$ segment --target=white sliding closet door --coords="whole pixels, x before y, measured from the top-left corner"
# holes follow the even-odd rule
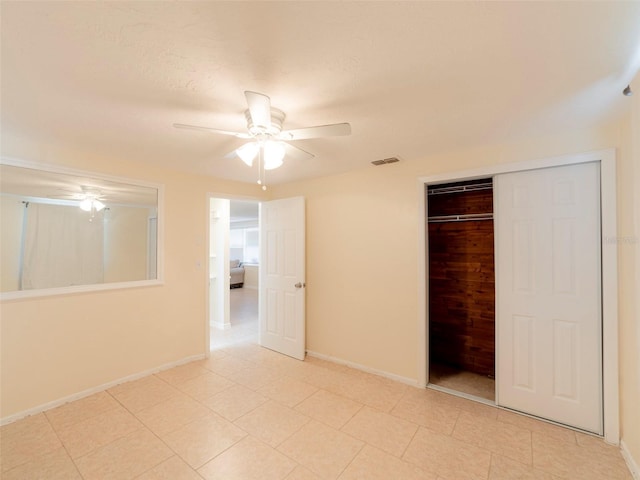
[[[574,165],[498,175],[494,180],[495,241],[496,245],[497,403],[502,406],[600,434],[603,430],[602,397],[601,248],[599,163],[586,163]]]

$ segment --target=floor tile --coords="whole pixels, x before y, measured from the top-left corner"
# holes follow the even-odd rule
[[[198,400],[203,400],[212,396],[226,389],[235,385],[234,382],[214,373],[208,371],[207,373],[181,383],[177,384],[176,388],[185,393]]]
[[[399,401],[408,387],[406,385],[373,375],[361,373],[357,375],[347,375],[348,380],[327,386],[326,389],[331,392],[338,394],[372,407],[382,411],[389,412]]]
[[[496,419],[499,409],[493,405],[489,405],[455,395],[434,390],[435,389],[419,389],[426,391],[434,403],[445,404],[451,407],[457,408],[462,411],[466,411],[475,415],[489,418]]]
[[[417,424],[398,418],[386,413],[378,411],[370,407],[363,407],[342,429],[342,431],[369,444],[398,457],[402,455],[412,439],[418,428]]]
[[[576,437],[577,444],[583,448],[593,452],[595,454],[603,454],[612,456],[618,459],[621,455],[620,447],[612,445],[606,443],[603,438],[579,432],[574,432]]]
[[[323,390],[318,391],[296,406],[295,410],[338,429],[348,422],[364,405],[360,403]]]
[[[194,470],[190,467],[178,456],[173,456],[136,478],[136,480],[202,480],[202,477]]]
[[[499,421],[531,430],[532,432],[536,432],[565,441],[572,443],[576,443],[576,435],[573,430],[556,425],[513,412],[499,409],[497,419]]]
[[[252,365],[235,373],[232,377],[233,381],[246,387],[253,390],[257,390],[264,386],[268,385],[282,377],[282,374],[277,369],[265,366],[257,365]]]
[[[311,369],[311,372],[305,380],[306,382],[319,388],[332,391],[339,390],[353,381],[353,377],[345,373],[346,366],[339,370],[332,369],[318,366],[316,362],[309,362],[310,367],[316,367]],[[305,360],[306,362],[310,360]]]
[[[301,402],[316,392],[318,388],[307,383],[288,377],[282,377],[277,380],[259,389],[257,392],[289,407],[293,407]]]
[[[252,437],[247,437],[197,470],[206,480],[248,480],[252,479],[269,480],[279,480],[285,478],[296,466],[295,462],[276,450],[262,442]]]
[[[317,357],[311,356],[306,356],[305,362],[318,367],[322,367],[324,369],[330,370],[338,372],[345,372],[349,370],[348,366],[322,359]]]
[[[403,419],[421,425],[433,431],[448,434],[452,433],[458,417],[461,411],[456,407],[452,406],[445,402],[435,399],[432,393],[425,389],[408,389],[392,410],[390,414]]]
[[[589,449],[572,443],[566,442],[534,432],[533,437],[533,467],[552,474],[563,479],[594,480],[598,479],[617,480],[631,480],[631,475],[621,455],[598,454]]]
[[[284,480],[322,480],[320,477],[301,465],[298,465]]]
[[[251,366],[251,363],[231,355],[227,355],[221,358],[210,358],[201,362],[201,365],[205,366],[209,370],[228,379],[233,380],[234,376],[243,370]]]
[[[216,414],[212,413],[210,415],[199,419],[184,426],[162,437],[166,444],[192,467],[196,469],[239,441],[247,435],[243,430]]]
[[[83,421],[58,430],[58,435],[69,454],[72,458],[77,458],[86,454],[117,439],[125,436],[141,428],[142,424],[132,414],[122,407],[120,407]]]
[[[267,397],[253,391],[243,386],[237,385],[225,390],[202,401],[202,403],[215,412],[219,414],[228,420],[233,421],[253,410],[267,401]]]
[[[169,448],[148,430],[143,428],[128,435],[75,460],[77,467],[85,480],[121,480],[135,478],[161,463],[173,455]]]
[[[234,356],[248,362],[256,364],[268,363],[270,359],[280,357],[280,354],[254,343],[248,342],[241,342],[226,347],[225,350],[227,354]]]
[[[436,474],[428,472],[415,465],[405,462],[394,456],[366,444],[346,469],[339,477],[339,480],[387,480],[391,479],[414,480],[437,480]]]
[[[4,480],[24,480],[28,479],[57,480],[81,480],[81,477],[74,463],[66,452],[64,448],[58,448],[58,449],[48,452],[34,458],[30,461],[3,473],[0,476]]]
[[[487,450],[466,443],[443,434],[431,431],[421,426],[403,456],[404,460],[416,465],[447,480],[487,480],[489,472],[491,453]]]
[[[493,419],[475,415],[468,412],[461,412],[456,423],[452,436],[457,439],[507,457],[524,464],[532,465],[532,454],[531,431],[527,429],[498,421]]]
[[[429,382],[438,386],[461,392],[483,398],[491,401],[495,401],[495,391],[496,387],[494,379],[487,376],[451,367],[447,365],[439,364],[432,362],[429,366]]]
[[[324,479],[334,479],[338,477],[365,444],[361,441],[319,422],[312,420],[295,434],[278,447],[279,450]]]
[[[253,410],[234,422],[238,426],[250,434],[273,447],[277,446],[297,431],[310,420],[308,417],[290,408],[273,401],[269,401]]]
[[[116,400],[108,392],[102,392],[68,403],[48,411],[47,410],[46,415],[53,428],[57,430],[82,421],[120,406]]]
[[[279,362],[277,368],[285,376],[311,384],[305,380],[311,376],[316,368],[305,361],[301,361],[287,356],[283,361]]]
[[[202,404],[183,394],[181,394],[158,404],[140,411],[136,415],[142,422],[156,434],[161,436],[173,431],[186,424],[208,415],[210,411],[207,407]]]
[[[492,454],[489,480],[512,480],[516,479],[521,480],[554,480],[554,476],[549,473],[536,469],[531,466],[520,463],[500,455]]]
[[[51,425],[44,413],[40,413],[29,416],[20,419],[2,426],[0,426],[0,438],[8,438],[10,437],[15,438],[20,435],[27,434],[32,430],[41,428],[43,426],[47,426],[51,429]]]
[[[0,464],[3,472],[25,463],[35,460],[40,455],[54,451],[63,446],[44,414],[38,414],[2,427],[0,431]]]
[[[158,404],[175,396],[179,395],[180,391],[154,375],[148,377],[119,385],[109,390],[116,400],[134,414],[144,409]]]
[[[156,374],[161,379],[173,385],[175,385],[208,373],[208,370],[199,362],[192,362],[182,365],[162,371]]]

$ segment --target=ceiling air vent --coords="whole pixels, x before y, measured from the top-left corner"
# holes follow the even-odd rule
[[[380,160],[372,161],[371,163],[376,166],[393,163],[399,162],[399,159],[396,157],[389,157],[391,158],[387,158]]]

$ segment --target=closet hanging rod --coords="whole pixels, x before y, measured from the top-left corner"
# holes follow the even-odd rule
[[[428,195],[448,194],[453,193],[458,193],[470,191],[474,191],[492,189],[493,185],[492,182],[488,182],[484,183],[469,185],[453,186],[435,187],[429,187],[428,191]]]
[[[493,220],[493,214],[489,213],[484,213],[480,214],[468,214],[454,215],[432,216],[428,217],[428,223],[440,223],[451,222],[472,221]]]

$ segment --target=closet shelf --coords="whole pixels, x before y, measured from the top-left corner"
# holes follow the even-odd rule
[[[481,213],[479,214],[466,214],[454,215],[432,216],[428,217],[428,222],[431,223],[458,222],[463,221],[472,221],[489,220],[493,220],[493,213]]]

